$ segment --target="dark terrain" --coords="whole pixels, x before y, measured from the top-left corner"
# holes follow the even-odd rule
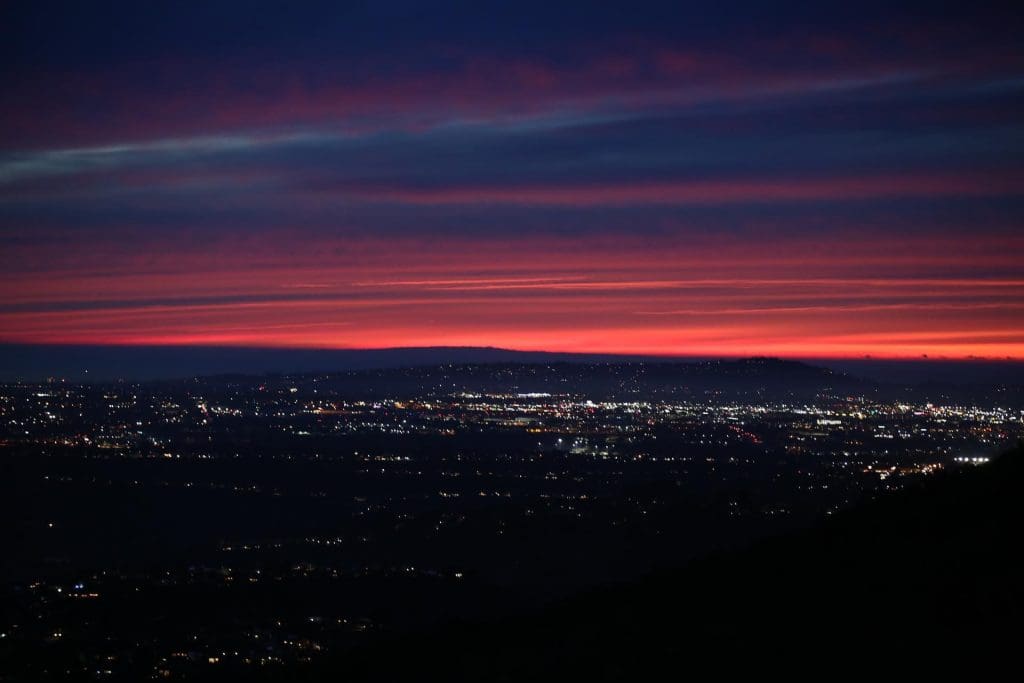
[[[932,668],[954,653],[983,657],[973,665],[978,673],[1020,647],[1024,599],[1018,556],[1021,533],[1020,491],[1024,483],[1024,444],[981,469],[948,473],[921,485],[852,509],[809,531],[765,542],[745,551],[719,554],[696,561],[682,571],[659,574],[636,582],[599,590],[538,613],[498,623],[475,624],[379,644],[373,649],[333,661],[330,669],[367,680],[633,680],[681,672],[700,663],[724,670],[755,669],[770,662],[792,670],[801,661],[831,654],[851,667],[864,665],[857,654],[907,662],[923,659],[923,668]]]

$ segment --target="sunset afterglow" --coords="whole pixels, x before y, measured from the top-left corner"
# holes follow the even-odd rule
[[[597,9],[552,10],[541,28],[470,10],[459,24],[435,25],[429,13],[401,25],[384,9],[288,16],[309,39],[284,45],[263,41],[261,24],[211,11],[204,24],[188,25],[188,52],[156,40],[130,12],[120,17],[111,44],[96,18],[68,33],[47,33],[24,17],[20,40],[5,48],[7,105],[0,117],[0,342],[28,344],[201,345],[319,348],[490,346],[529,350],[699,356],[1024,358],[1024,230],[1024,90],[1019,35],[992,16],[914,18],[897,13],[819,14],[763,34],[766,21],[664,8],[638,16]],[[493,44],[474,40],[477,27],[504,25]]]

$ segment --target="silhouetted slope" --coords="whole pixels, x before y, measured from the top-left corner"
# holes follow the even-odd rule
[[[844,668],[878,652],[939,661],[948,654],[976,644],[1009,641],[1020,629],[1024,603],[1016,552],[1021,539],[1019,495],[1024,478],[1024,447],[1019,447],[986,467],[942,474],[924,484],[849,511],[806,533],[763,543],[751,550],[705,559],[680,572],[654,577],[640,584],[603,589],[558,606],[542,614],[491,625],[458,627],[427,637],[406,637],[334,663],[338,669],[363,679],[528,680],[635,680],[638,673],[689,670],[698,661],[732,667],[751,654],[802,651],[806,657],[828,652],[846,654]]]

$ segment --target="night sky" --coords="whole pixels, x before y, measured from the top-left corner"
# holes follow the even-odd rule
[[[889,3],[691,3],[520,2],[410,3],[156,2],[5,3],[0,11],[0,342],[25,344],[210,345],[321,348],[463,345],[574,352],[715,356],[1024,358],[1024,12],[972,3],[957,9],[929,3],[902,10]]]

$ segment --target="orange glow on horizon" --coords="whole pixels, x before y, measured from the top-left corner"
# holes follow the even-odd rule
[[[52,261],[47,271],[0,273],[4,299],[0,312],[0,341],[33,344],[188,345],[329,349],[453,346],[488,346],[519,350],[665,356],[730,357],[763,355],[806,358],[1024,358],[1024,281],[1015,270],[1024,242],[1019,236],[966,242],[933,236],[850,233],[820,243],[799,235],[757,240],[679,237],[670,231],[653,237],[597,236],[580,239],[467,238],[457,242],[408,238],[325,241],[294,236],[292,241],[221,243],[190,251],[154,245],[112,257],[110,244],[99,243],[66,255],[68,262]]]

